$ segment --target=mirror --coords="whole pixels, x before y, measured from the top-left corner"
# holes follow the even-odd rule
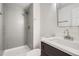
[[[58,3],[56,4],[57,10],[57,22],[58,26],[79,26],[79,3]]]

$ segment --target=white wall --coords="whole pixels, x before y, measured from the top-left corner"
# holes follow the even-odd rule
[[[40,6],[41,10],[41,36],[45,36],[54,34],[58,36],[63,36],[64,35],[64,31],[65,29],[69,29],[70,35],[75,39],[73,40],[79,41],[79,27],[58,27],[57,24],[57,20],[56,11],[56,7],[54,3],[50,4],[52,3],[45,3],[41,4],[41,8]]]
[[[54,4],[48,3],[42,3],[40,4],[41,16],[41,36],[53,35],[54,32],[55,34],[56,27],[57,25],[56,20],[57,22],[56,15],[56,9],[54,8],[56,8]]]
[[[32,49],[36,48],[40,48],[41,47],[40,44],[41,46],[40,41],[40,5],[37,3],[33,3],[35,4],[31,4],[28,10],[28,22],[27,20],[29,27],[30,25],[30,29],[28,29],[28,38],[27,42],[28,46]]]
[[[3,17],[2,15],[4,14],[0,15],[0,55],[2,55],[3,51],[3,21],[1,20],[3,20],[2,16]],[[0,13],[4,13],[2,11],[2,4],[0,2]]]
[[[3,5],[4,11],[4,21],[5,19],[4,24],[5,22],[4,26],[5,24],[4,30],[5,28],[4,33],[4,35],[5,39],[4,37],[5,41],[4,39],[5,43],[4,41],[5,45],[4,44],[5,48],[6,49],[13,48],[19,46],[24,45],[25,42],[24,37],[24,18],[23,14],[24,12],[24,8],[25,8],[27,4],[22,4],[18,3],[20,4],[12,3],[10,4],[6,3]]]
[[[41,48],[41,44],[40,40],[41,42],[40,37],[40,5],[41,4],[35,3],[33,5],[33,21],[34,19],[33,24],[33,48]]]

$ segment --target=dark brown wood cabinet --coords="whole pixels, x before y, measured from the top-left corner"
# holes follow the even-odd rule
[[[43,42],[41,42],[41,56],[70,56],[70,55],[58,49],[47,44]]]

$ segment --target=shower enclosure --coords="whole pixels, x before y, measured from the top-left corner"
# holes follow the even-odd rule
[[[32,50],[33,49],[40,48],[40,44],[41,46],[40,41],[40,5],[37,3],[34,4],[30,3],[0,3],[0,55],[1,55],[9,53],[19,54],[20,51],[21,53],[21,50],[25,50],[23,52],[25,51],[25,54],[27,49],[28,51],[27,46]],[[22,48],[16,51],[15,50],[18,48],[20,48],[18,47]],[[15,53],[13,52],[10,51],[14,51],[16,52]],[[7,53],[5,53],[6,51]],[[11,55],[9,54],[7,54],[9,55]],[[11,54],[12,55],[14,54]]]

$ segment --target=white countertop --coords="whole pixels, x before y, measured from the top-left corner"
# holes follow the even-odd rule
[[[65,46],[57,43],[53,41],[49,41],[51,40],[45,38],[44,40],[43,38],[40,40],[43,40],[41,41],[45,43],[58,49],[69,54],[73,56],[79,56],[79,50],[74,49],[70,47]]]

